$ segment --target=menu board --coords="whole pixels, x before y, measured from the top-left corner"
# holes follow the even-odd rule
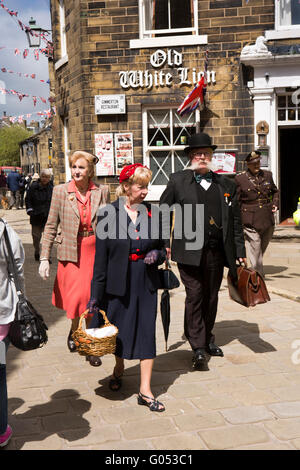
[[[119,133],[115,135],[115,151],[116,169],[116,173],[118,176],[121,172],[123,167],[127,165],[133,164],[133,133]]]
[[[212,161],[213,163],[215,168],[212,170],[216,173],[218,173],[227,174],[225,173],[231,174],[236,172],[236,157],[237,155],[236,150],[216,150],[213,155]]]
[[[115,174],[114,169],[114,156],[113,137],[113,133],[101,134],[95,134],[95,155],[98,157],[99,161],[96,165],[96,176],[110,176]]]

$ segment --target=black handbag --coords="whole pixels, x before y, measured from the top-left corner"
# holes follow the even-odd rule
[[[9,337],[10,341],[15,347],[24,351],[32,350],[42,347],[48,341],[47,331],[48,329],[42,317],[28,300],[22,292],[14,257],[6,226],[4,227],[4,235],[9,257],[10,264],[12,271],[12,276],[13,276],[18,297],[18,302],[16,307],[15,318],[11,324],[9,332]]]
[[[160,269],[158,270],[159,276],[159,289],[170,290],[177,288],[181,285],[179,280],[172,270],[169,262],[167,260],[166,264],[166,268],[164,269]]]

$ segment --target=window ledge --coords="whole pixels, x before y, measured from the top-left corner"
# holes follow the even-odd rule
[[[267,40],[280,39],[300,38],[300,26],[299,28],[282,30],[273,30],[265,31],[265,37]]]
[[[64,56],[55,63],[55,70],[57,70],[66,63],[68,62],[68,56],[67,54]]]
[[[130,48],[135,49],[165,47],[183,46],[196,45],[207,44],[208,40],[207,39],[207,35],[186,35],[184,36],[170,36],[154,38],[139,39],[135,40],[130,40]]]

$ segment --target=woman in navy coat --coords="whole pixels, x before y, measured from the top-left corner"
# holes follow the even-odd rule
[[[164,405],[155,399],[151,391],[151,379],[153,362],[156,355],[155,336],[155,328],[157,305],[157,290],[159,286],[158,267],[165,259],[166,254],[160,228],[161,227],[159,211],[157,207],[148,205],[144,200],[148,192],[148,185],[153,173],[147,168],[140,164],[135,164],[124,167],[119,177],[120,185],[117,191],[118,199],[112,204],[101,209],[98,217],[94,271],[91,286],[91,299],[89,303],[90,311],[95,313],[89,328],[97,327],[102,321],[102,317],[98,312],[98,308],[105,310],[109,321],[116,326],[119,330],[115,355],[116,361],[112,377],[109,384],[111,390],[117,391],[121,388],[124,369],[124,359],[140,359],[140,369],[141,373],[140,390],[138,397],[138,404],[148,406],[151,411],[164,411]]]

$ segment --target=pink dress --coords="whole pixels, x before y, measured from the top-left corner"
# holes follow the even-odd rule
[[[78,259],[76,263],[68,261],[59,261],[57,271],[52,297],[52,304],[58,308],[65,310],[69,319],[73,319],[80,316],[86,309],[87,304],[90,298],[90,292],[91,280],[93,275],[93,271],[95,252],[95,235],[84,237],[78,235],[77,239]],[[91,182],[87,193],[85,202],[82,201],[76,189],[75,183],[71,180],[70,184],[76,195],[80,219],[79,232],[87,231],[92,232],[91,219],[91,193],[90,189],[95,185]]]

